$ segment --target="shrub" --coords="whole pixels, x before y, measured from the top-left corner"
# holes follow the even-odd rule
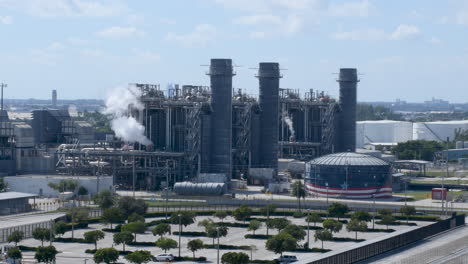
[[[304,217],[304,213],[300,212],[301,211],[297,211],[293,213],[293,217],[296,218],[300,218]]]

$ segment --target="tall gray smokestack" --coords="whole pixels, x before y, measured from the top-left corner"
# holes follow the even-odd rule
[[[53,89],[55,90],[52,90],[52,106],[55,107],[57,106],[57,90]]]
[[[259,84],[259,102],[261,110],[260,121],[260,145],[259,149],[260,157],[259,162],[261,167],[271,168],[275,169],[275,173],[277,173],[278,163],[278,151],[279,129],[279,79],[282,77],[280,73],[279,63],[268,63],[264,62],[259,64],[259,70],[258,74]]]
[[[210,76],[211,86],[211,105],[213,111],[211,115],[211,143],[210,166],[209,171],[213,173],[225,173],[228,179],[230,179],[232,175],[232,159],[231,155],[232,143],[232,78],[234,74],[231,59],[211,59],[210,70],[208,74]]]
[[[339,82],[340,90],[339,101],[341,109],[339,116],[339,123],[337,133],[337,144],[335,147],[335,152],[355,151],[356,147],[356,119],[357,111],[356,113],[357,99],[357,84],[359,81],[357,77],[357,70],[354,68],[341,68],[337,82]]]

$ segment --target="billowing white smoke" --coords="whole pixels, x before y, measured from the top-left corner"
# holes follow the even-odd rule
[[[111,91],[106,101],[106,107],[103,113],[110,115],[112,119],[111,122],[111,127],[117,137],[128,142],[137,142],[144,145],[148,145],[152,142],[144,135],[145,127],[138,122],[135,118],[130,115],[130,110],[143,110],[144,106],[140,101],[141,92],[135,85],[130,85],[126,86],[121,86],[117,87]]]
[[[284,111],[282,114],[282,121],[287,125],[290,132],[292,138],[295,138],[295,131],[293,127],[293,122],[292,120],[287,113],[287,112]]]

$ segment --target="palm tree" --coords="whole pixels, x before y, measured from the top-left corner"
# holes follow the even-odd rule
[[[304,199],[306,195],[306,192],[304,184],[300,181],[298,180],[294,182],[292,188],[292,195],[296,197],[298,202],[298,208],[299,212],[301,210],[301,206],[300,199],[302,198]]]

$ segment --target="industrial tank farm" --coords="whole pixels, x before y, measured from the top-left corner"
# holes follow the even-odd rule
[[[383,160],[368,155],[348,152],[338,153],[323,156],[306,163],[306,175],[305,179],[307,191],[313,195],[344,198],[363,198],[382,197],[390,197],[392,194],[390,171],[390,164]]]

